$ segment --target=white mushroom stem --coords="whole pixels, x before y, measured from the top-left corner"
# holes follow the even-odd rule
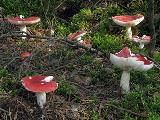
[[[37,92],[36,94],[37,100],[37,104],[41,107],[39,108],[43,108],[43,106],[46,102],[46,93],[44,92]]]
[[[21,25],[20,28],[21,33],[22,32],[27,32],[27,28],[26,25]],[[19,15],[19,16],[22,20],[24,17],[23,15]],[[25,39],[27,37],[22,37],[22,39]],[[22,35],[26,35],[27,34],[23,33]]]
[[[127,31],[126,34],[129,39],[132,40],[132,32],[131,27],[127,27]]]
[[[26,25],[22,25],[24,26],[20,26],[20,31],[24,32],[28,32],[27,31]]]
[[[78,36],[77,40],[78,42],[83,43],[83,41],[80,36],[79,38]]]
[[[144,48],[144,43],[140,42],[139,48],[142,49]]]
[[[121,78],[120,84],[121,90],[122,88],[122,93],[124,93],[124,94],[129,92],[130,90],[129,82],[130,80],[130,72],[128,71],[123,71]]]
[[[27,29],[26,25],[22,25],[24,26],[20,26],[20,31],[22,32],[26,32],[21,35],[26,35]],[[25,39],[27,37],[22,37],[22,39]]]

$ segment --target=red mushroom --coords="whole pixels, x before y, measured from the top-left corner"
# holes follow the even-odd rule
[[[85,41],[84,39],[82,44],[87,47],[90,48],[92,47],[92,45],[89,40],[86,39]]]
[[[32,56],[32,53],[28,52],[24,52],[20,54],[21,60],[22,61],[26,59],[28,57]]]
[[[30,76],[22,78],[22,84],[25,88],[26,89],[29,91],[35,92],[37,97],[37,102],[41,109],[42,107],[43,109],[43,106],[46,102],[46,93],[53,91],[55,91],[58,87],[58,83],[54,82],[56,81],[51,81],[53,80],[53,76]]]
[[[34,24],[40,21],[40,18],[38,17],[32,16],[34,17],[24,18],[25,17],[21,15],[19,16],[18,16],[14,18],[8,18],[8,21],[13,24],[18,25],[20,29],[20,31],[24,32],[28,32],[27,31],[26,25],[33,24]],[[27,37],[22,37],[22,39],[25,39]],[[27,35],[25,33],[22,35]]]
[[[151,36],[142,35],[144,36],[141,37],[137,36],[133,36],[132,40],[135,42],[139,43],[140,44],[139,47],[141,50],[144,46],[144,44],[146,44],[150,42],[151,40]]]
[[[123,26],[127,27],[127,36],[131,41],[132,37],[132,33],[131,28],[132,26],[136,26],[138,24],[142,21],[144,20],[144,16],[142,15],[134,15],[132,16],[128,15],[125,15],[121,16],[113,16],[112,19],[115,23],[121,26]]]
[[[121,77],[120,86],[122,88],[122,92],[124,93],[128,93],[130,90],[129,82],[130,80],[130,71],[133,70],[142,71],[146,71],[152,68],[154,64],[154,63],[146,58],[146,57],[139,54],[133,54],[128,47],[123,48],[120,52],[114,54],[110,54],[110,60],[114,65],[123,70],[123,72]]]
[[[83,40],[81,40],[81,37],[85,35],[87,32],[88,31],[79,31],[74,33],[73,33],[68,36],[68,39],[74,41],[72,40],[77,40],[78,42],[83,43]]]

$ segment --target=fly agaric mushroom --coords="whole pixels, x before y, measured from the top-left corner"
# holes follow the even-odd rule
[[[151,37],[149,36],[144,35],[141,37],[137,36],[133,36],[132,40],[135,42],[138,42],[140,44],[139,47],[141,49],[143,49],[144,45],[145,44],[149,43],[151,41]]]
[[[83,40],[82,44],[87,47],[90,48],[92,47],[92,45],[89,40],[85,39],[87,40]]]
[[[20,60],[23,61],[24,60],[28,57],[32,56],[32,53],[28,52],[24,52],[20,54],[20,58],[21,56]]]
[[[131,53],[130,49],[127,47],[123,48],[120,52],[114,54],[110,54],[110,59],[113,64],[119,68],[123,70],[122,77],[121,75],[120,87],[122,88],[122,92],[124,93],[128,93],[130,90],[129,84],[130,78],[130,71],[133,70],[142,71],[146,71],[152,68],[154,63],[142,55],[138,54],[135,54]]]
[[[58,87],[58,83],[54,82],[56,81],[51,81],[53,80],[53,76],[28,76],[30,77],[26,77],[22,78],[22,84],[25,88],[26,89],[29,91],[35,92],[36,93],[37,101],[37,102],[41,109],[42,107],[43,109],[43,106],[46,102],[46,93],[53,91],[55,91]]]
[[[25,32],[27,32],[26,24],[27,25],[34,24],[39,22],[40,20],[40,18],[38,17],[32,16],[34,17],[23,18],[25,17],[21,15],[19,16],[18,16],[14,18],[8,18],[8,20],[9,22],[18,26],[19,26],[20,30],[20,31]],[[27,37],[22,37],[22,39],[25,39]],[[23,33],[23,35],[27,35],[24,33]]]
[[[135,15],[131,16],[129,15],[125,15],[123,16],[113,16],[112,19],[115,23],[121,26],[123,26],[127,27],[127,33],[126,33],[128,38],[131,40],[132,38],[132,32],[131,27],[134,26],[138,25],[138,24],[144,20],[144,16],[142,15]]]
[[[80,38],[83,36],[88,32],[86,31],[80,31],[73,33],[68,36],[68,39],[72,41],[75,40],[76,40],[81,43],[83,43],[83,40]]]

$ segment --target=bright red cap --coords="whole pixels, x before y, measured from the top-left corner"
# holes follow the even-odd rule
[[[26,18],[22,18],[18,16],[14,18],[8,18],[8,21],[13,24],[20,25],[25,25],[32,24],[36,23],[40,21],[40,18],[38,17],[33,16],[33,17]]]
[[[73,33],[68,36],[69,41],[70,40],[74,40],[85,35],[87,32],[88,31],[79,31],[74,33]]]
[[[151,36],[144,35],[141,37],[137,36],[133,36],[132,40],[133,38],[133,41],[138,42],[147,43],[151,41]]]
[[[58,87],[58,83],[55,83],[57,82],[50,80],[52,81],[45,81],[45,78],[49,77],[47,76],[30,76],[22,78],[22,83],[26,90],[27,89],[28,91],[37,92],[48,92],[55,91]]]
[[[131,57],[131,52],[129,48],[128,47],[124,47],[126,48],[123,48],[120,52],[116,53],[116,56],[121,57],[128,58],[126,57]]]
[[[152,61],[148,60],[145,56],[138,54],[133,57],[137,57],[137,61],[143,61],[144,63],[144,65],[148,65],[154,63]]]
[[[150,42],[151,40],[151,36],[149,36],[143,35],[142,37],[142,41],[143,40]]]
[[[28,52],[24,52],[20,54],[20,57],[28,57],[32,55],[32,53]]]
[[[142,15],[124,15],[120,16],[114,16],[112,17],[113,21],[119,25],[124,26],[134,26],[140,23],[140,22],[144,20],[144,16]]]
[[[143,16],[137,15],[133,16],[126,15],[122,16],[115,16],[111,18],[116,19],[123,22],[127,22],[132,21],[138,19],[139,19]]]

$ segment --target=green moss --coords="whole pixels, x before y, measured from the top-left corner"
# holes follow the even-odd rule
[[[111,53],[112,53],[116,52],[122,48],[123,48],[124,43],[123,45],[123,43],[124,41],[120,35],[119,37],[114,35],[110,35],[106,34],[107,35],[100,33],[96,33],[93,37],[92,42],[93,46],[98,49],[104,52]]]
[[[8,74],[8,70],[3,68],[0,68],[0,79],[2,77],[6,77]]]
[[[93,56],[90,54],[86,54],[81,57],[80,62],[85,64],[90,63],[93,61]]]
[[[65,80],[61,80],[57,83],[59,83],[59,86],[57,90],[56,91],[57,94],[67,95],[65,94],[70,95],[75,95],[77,90],[77,88],[73,85],[72,85],[68,82]]]
[[[155,52],[154,57],[154,58],[156,62],[160,63],[160,52]]]
[[[138,14],[143,13],[144,15],[147,11],[147,6],[148,8],[147,1],[148,0],[132,0],[128,5],[130,9],[131,12],[132,10],[132,14]]]
[[[90,116],[91,114],[90,119],[93,120],[99,120],[100,119],[99,116],[98,112],[94,111],[91,111],[93,112],[90,112]]]
[[[93,18],[93,14],[91,10],[92,9],[81,9],[80,12],[72,17],[72,24],[75,24],[73,25],[77,28],[75,29],[82,30],[83,29],[88,30],[91,26],[92,25],[91,22]]]
[[[54,35],[55,36],[59,37],[63,37],[67,36],[71,33],[70,26],[69,25],[59,21],[55,18],[54,19],[48,20],[48,24],[54,27],[52,28],[55,30]]]
[[[113,25],[114,24],[116,24],[112,21],[111,17],[117,15],[121,15],[125,14],[124,9],[119,6],[116,4],[115,3],[107,5],[105,8],[98,8],[93,11],[96,21],[100,22],[97,24],[99,24],[98,31],[105,34],[109,31],[110,31],[110,28],[109,27]]]

